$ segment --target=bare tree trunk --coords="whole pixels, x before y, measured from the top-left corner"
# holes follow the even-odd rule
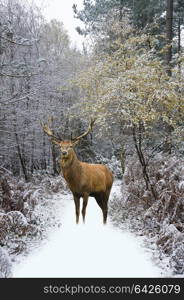
[[[12,200],[11,189],[9,184],[5,176],[4,176],[2,180],[0,181],[2,192],[2,207],[5,211],[6,212],[10,211],[12,208]]]
[[[26,181],[30,178],[29,177],[27,173],[27,170],[25,165],[25,161],[22,154],[20,145],[17,132],[15,132],[16,144],[18,155],[20,162],[23,174]]]
[[[3,53],[2,42],[1,34],[2,36],[2,25],[0,21],[0,55],[4,54]]]
[[[47,166],[47,161],[46,156],[47,158],[46,151],[46,143],[45,136],[43,136],[43,152],[41,164],[41,168],[46,170]]]
[[[25,180],[28,180],[28,176],[25,164],[22,153],[19,141],[17,130],[17,123],[16,108],[14,103],[13,105],[14,109],[13,110],[13,122],[14,132],[16,144],[17,152],[18,152],[18,156],[22,170],[23,174],[25,178]],[[12,97],[13,97],[15,89],[15,85],[14,80],[13,78],[10,78],[10,93]],[[13,45],[11,42],[10,47],[10,62],[12,63],[14,59],[14,52]],[[10,40],[13,41],[13,33],[11,32],[10,31],[9,36]]]
[[[34,144],[35,140],[35,131],[33,128],[33,138],[31,148],[31,163],[30,170],[32,175],[34,171],[34,158],[35,146],[35,142]]]
[[[167,46],[166,55],[166,71],[168,75],[168,76],[172,76],[172,63],[171,65],[172,57],[172,49],[173,31],[173,0],[166,0],[166,42]],[[171,125],[167,124],[165,129],[166,135],[164,145],[164,152],[170,154],[171,154],[172,144],[171,138],[171,134],[173,130],[173,128]]]
[[[120,158],[122,172],[124,175],[125,167],[125,158],[126,160],[125,154],[125,150],[123,146],[121,147]]]
[[[120,0],[119,16],[119,20],[120,24],[121,25],[123,18],[123,0]],[[121,29],[120,34],[120,39],[122,43],[123,41],[123,34]]]
[[[178,22],[178,56],[180,59],[181,51],[181,18],[180,13],[179,11]],[[181,64],[179,59],[178,66],[179,72],[181,75]]]
[[[56,157],[57,159],[55,147],[56,146],[52,145],[52,150],[51,148],[52,153],[53,167],[54,174],[57,174],[58,175],[59,171],[58,173],[57,164]]]
[[[172,74],[171,68],[172,52],[172,48],[173,30],[173,0],[165,0],[167,1],[166,10],[166,42],[167,46],[166,57],[166,67],[167,73],[170,77]]]
[[[120,4],[119,15],[119,21],[122,22],[123,16],[123,0],[120,0]]]
[[[157,199],[156,191],[155,191],[154,187],[151,182],[148,172],[148,164],[145,159],[142,149],[142,131],[143,127],[140,121],[138,127],[138,132],[137,134],[136,125],[133,125],[132,129],[133,139],[135,147],[140,163],[142,167],[142,174],[145,182],[146,188],[146,190],[150,190],[155,200]]]
[[[54,174],[57,174],[57,176],[59,172],[58,171],[57,166],[57,162],[56,158],[57,160],[56,150],[54,145],[52,145],[51,148],[52,159],[53,167]],[[51,118],[51,126],[54,127],[53,121],[54,122],[53,118]]]

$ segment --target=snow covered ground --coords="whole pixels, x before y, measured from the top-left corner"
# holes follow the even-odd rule
[[[74,203],[71,194],[61,195],[61,203],[65,202],[64,210],[62,204],[56,213],[61,215],[62,225],[50,234],[47,244],[37,249],[30,255],[23,259],[21,263],[14,265],[13,277],[31,277],[35,278],[42,277],[47,277],[51,278],[56,277],[142,277],[162,277],[162,270],[154,264],[151,258],[151,254],[146,251],[141,245],[139,240],[132,234],[128,232],[123,232],[113,227],[110,221],[105,227],[102,223],[102,214],[100,208],[98,207],[94,198],[89,198],[86,216],[86,224],[82,224],[82,219],[79,225],[75,225]],[[115,182],[112,193],[119,193],[119,184]]]

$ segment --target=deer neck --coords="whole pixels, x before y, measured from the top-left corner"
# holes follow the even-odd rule
[[[75,153],[74,154],[71,158],[64,160],[65,159],[61,159],[61,166],[63,175],[68,185],[72,192],[76,192],[74,191],[78,190],[78,186],[82,172],[81,164],[77,157]]]
[[[67,170],[71,169],[71,173],[72,172],[74,168],[78,168],[80,166],[80,162],[77,157],[77,156],[74,151],[73,151],[71,155],[69,157],[65,158],[61,158],[61,166],[63,171],[66,170]]]

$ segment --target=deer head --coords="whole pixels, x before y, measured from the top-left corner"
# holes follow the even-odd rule
[[[71,140],[63,140],[59,138],[54,134],[53,130],[50,129],[50,124],[49,125],[45,124],[41,124],[42,126],[43,131],[50,137],[51,137],[51,142],[59,146],[61,152],[62,158],[66,159],[70,157],[74,150],[73,150],[75,146],[79,143],[80,140],[86,136],[92,131],[93,127],[94,124],[96,120],[95,119],[91,119],[88,128],[85,132],[78,136],[70,139]],[[50,121],[48,122],[50,123]]]

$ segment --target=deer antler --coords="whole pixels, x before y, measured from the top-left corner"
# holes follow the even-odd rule
[[[60,139],[54,135],[53,130],[52,131],[49,127],[49,125],[41,123],[42,128],[45,133],[50,137],[52,137],[53,140],[52,141],[59,142],[62,140]],[[49,123],[51,123],[51,119],[49,119]]]
[[[96,119],[91,119],[90,123],[88,127],[87,131],[86,131],[82,134],[77,137],[70,139],[73,141],[78,141],[82,138],[86,136],[92,131],[94,123],[95,123]]]

